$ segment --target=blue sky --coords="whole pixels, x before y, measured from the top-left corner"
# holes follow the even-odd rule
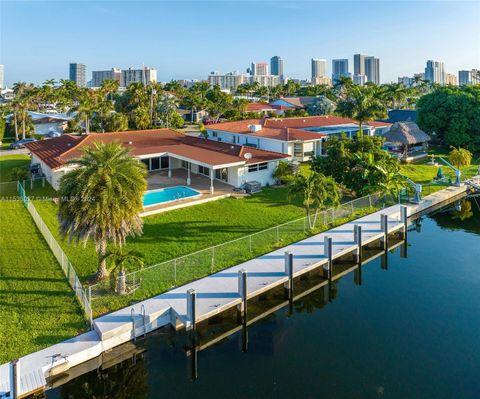
[[[5,64],[5,78],[8,85],[20,80],[38,83],[50,78],[68,78],[68,62],[80,62],[87,65],[87,79],[91,79],[91,71],[117,66],[121,68],[147,66],[157,67],[160,81],[185,78],[205,79],[210,71],[245,70],[251,61],[268,61],[271,56],[278,55],[284,58],[286,75],[297,78],[304,78],[310,75],[310,58],[327,58],[329,73],[332,58],[349,58],[351,70],[353,54],[359,52],[379,57],[381,61],[381,80],[385,82],[423,70],[427,59],[445,60],[447,71],[456,74],[459,69],[480,68],[480,2],[438,1],[434,2],[420,1],[272,1],[139,1],[117,0],[77,1],[48,1],[0,0],[0,63]]]

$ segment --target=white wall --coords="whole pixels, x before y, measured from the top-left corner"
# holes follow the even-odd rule
[[[248,166],[243,166],[233,167],[229,168],[229,184],[233,185],[236,187],[241,187],[245,183],[251,181],[256,181],[260,182],[262,186],[275,184],[275,180],[272,176],[278,164],[278,161],[272,161],[268,163],[268,168],[264,170],[253,172],[248,172]]]
[[[207,129],[208,138],[212,140],[218,141],[219,138],[223,142],[232,143],[240,145],[244,145],[248,143],[255,144],[257,148],[281,153],[285,153],[285,148],[286,142],[284,141],[252,136],[247,135],[249,134],[238,134],[220,131],[216,130],[217,137],[213,137],[213,131]]]

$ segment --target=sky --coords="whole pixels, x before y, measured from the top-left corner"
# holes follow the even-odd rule
[[[350,58],[349,68],[353,71],[353,53],[363,53],[380,58],[381,82],[396,81],[398,76],[410,76],[424,70],[427,59],[444,61],[447,72],[457,74],[460,69],[480,68],[480,1],[349,1],[200,1],[159,1],[99,0],[95,1],[65,0],[50,1],[0,0],[0,64],[5,64],[5,83],[10,86],[17,81],[40,83],[51,78],[68,78],[68,63],[73,62],[87,64],[87,80],[91,79],[91,70],[148,66],[157,68],[159,81],[169,81],[173,79],[206,79],[211,70],[225,73],[235,70],[244,71],[252,61],[269,61],[271,56],[278,55],[284,59],[284,73],[289,77],[302,79],[310,76],[310,58],[327,58],[327,73],[331,73],[331,58]]]

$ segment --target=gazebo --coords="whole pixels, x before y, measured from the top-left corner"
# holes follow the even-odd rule
[[[426,150],[431,137],[419,128],[415,122],[397,122],[392,125],[389,131],[384,134],[385,141],[385,145],[389,151],[395,154],[404,162],[409,162],[427,157],[427,153]]]

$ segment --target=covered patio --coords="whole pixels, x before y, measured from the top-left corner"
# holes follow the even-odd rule
[[[431,140],[430,136],[421,130],[415,122],[395,122],[389,131],[382,136],[385,138],[385,146],[390,152],[398,157],[401,161],[406,163],[418,160],[427,157],[428,141]]]

